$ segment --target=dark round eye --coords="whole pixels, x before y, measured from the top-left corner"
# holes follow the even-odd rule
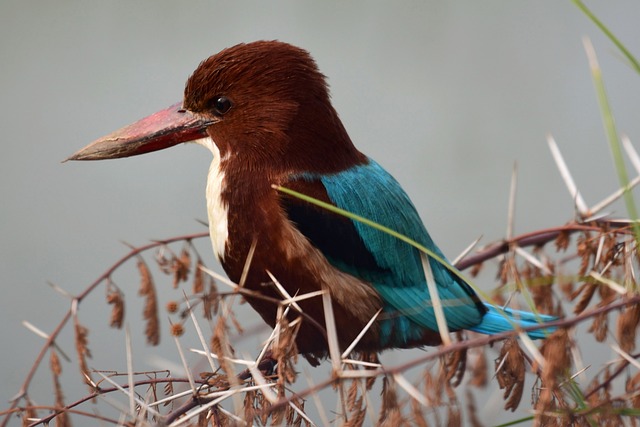
[[[229,98],[228,98],[224,96],[218,96],[213,99],[213,108],[218,114],[222,115],[228,112],[231,107],[232,107],[232,103]]]

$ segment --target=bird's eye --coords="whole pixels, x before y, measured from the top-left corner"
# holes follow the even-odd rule
[[[224,96],[218,96],[213,99],[212,106],[216,113],[222,115],[228,112],[231,107],[232,107],[232,103],[229,98],[228,98]]]

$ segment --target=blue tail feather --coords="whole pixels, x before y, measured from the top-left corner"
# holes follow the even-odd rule
[[[468,329],[483,334],[496,334],[502,332],[513,330],[517,327],[525,328],[537,325],[546,322],[552,321],[558,318],[548,315],[536,314],[529,312],[507,308],[497,308],[487,303],[483,303],[489,310],[484,316],[481,323]],[[533,339],[543,339],[556,330],[555,326],[527,332],[528,336]]]

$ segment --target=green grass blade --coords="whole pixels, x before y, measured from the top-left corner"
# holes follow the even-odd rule
[[[640,63],[634,56],[604,24],[593,13],[581,0],[572,0],[575,5],[609,38],[622,53],[629,62],[636,72],[640,74]]]
[[[623,197],[629,216],[633,221],[632,224],[636,240],[640,243],[640,225],[635,221],[638,217],[637,211],[632,191],[630,191],[630,182],[625,164],[620,140],[611,107],[609,103],[602,76],[602,73],[593,47],[589,39],[585,38],[584,43],[596,92],[607,139],[609,143],[620,185],[625,189]]]

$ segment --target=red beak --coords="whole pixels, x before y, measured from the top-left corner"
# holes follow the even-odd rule
[[[206,129],[216,120],[209,120],[198,117],[182,108],[183,103],[179,102],[171,106],[97,140],[70,156],[67,160],[100,160],[133,156],[163,149],[185,142],[196,140],[207,136]]]

